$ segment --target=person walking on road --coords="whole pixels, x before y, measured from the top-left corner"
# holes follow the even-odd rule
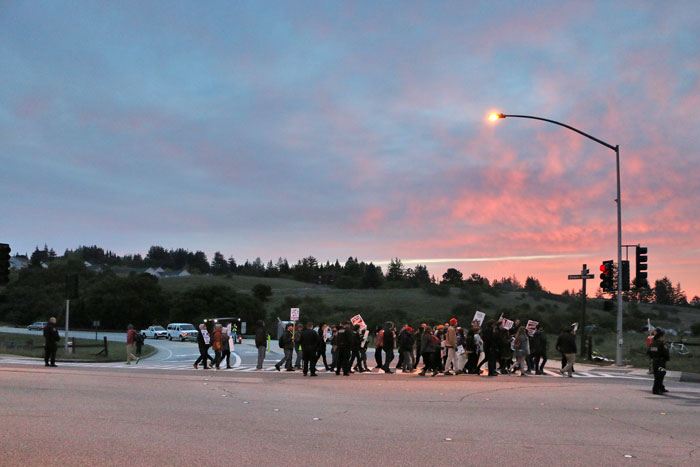
[[[526,369],[526,359],[529,354],[529,338],[525,326],[520,326],[516,332],[514,342],[517,364],[519,368],[521,377],[527,376]],[[514,368],[512,372],[516,372]]]
[[[306,329],[301,332],[300,337],[300,343],[302,351],[303,371],[303,375],[306,376],[310,371],[310,376],[314,377],[317,376],[316,371],[317,352],[319,345],[320,338],[317,332],[313,330],[313,323],[309,321],[306,325]]]
[[[222,329],[222,360],[225,359],[226,361],[226,369],[230,369],[232,368],[230,364],[231,351],[234,345],[232,336],[229,333],[231,328],[231,324],[225,328]]]
[[[652,393],[656,395],[662,395],[668,391],[663,384],[664,377],[666,373],[666,364],[670,357],[668,349],[664,343],[665,333],[662,329],[657,329],[652,342],[648,350],[648,355],[651,357],[654,371],[654,383]]]
[[[482,331],[483,348],[484,352],[484,357],[477,367],[478,371],[486,361],[488,370],[488,376],[497,376],[496,368],[496,364],[498,353],[497,339],[494,330],[495,323],[493,319],[489,319]]]
[[[377,366],[374,368],[378,370],[383,368],[382,361],[383,361],[382,357],[383,335],[383,328],[380,326],[378,326],[375,333],[375,361]]]
[[[386,374],[391,374],[393,373],[390,368],[390,365],[394,358],[395,339],[394,326],[393,322],[389,321],[385,323],[383,334],[382,345],[385,356],[385,360],[384,364],[383,369]]]
[[[278,342],[280,349],[282,349],[284,353],[283,358],[275,365],[275,369],[280,372],[282,365],[285,365],[286,371],[294,371],[292,364],[294,345],[292,333],[294,327],[291,323],[286,325],[286,328],[280,337]]]
[[[536,375],[544,375],[544,368],[547,361],[547,339],[543,329],[542,323],[539,323],[536,328],[535,332],[530,340],[533,365]]]
[[[215,326],[214,331],[211,338],[211,342],[212,350],[214,350],[215,356],[214,362],[216,371],[220,369],[220,363],[222,359],[223,344],[222,341],[223,337],[222,326],[219,322]]]
[[[351,322],[345,322],[343,326],[339,328],[336,337],[336,342],[338,353],[338,358],[335,371],[336,375],[340,374],[341,368],[344,376],[350,376],[350,361],[352,342],[352,338],[350,330]]]
[[[327,362],[326,349],[326,345],[328,325],[325,323],[321,323],[318,328],[319,342],[319,347],[317,353],[317,358],[316,365],[321,358],[324,365],[325,371],[330,371],[330,368]]]
[[[256,370],[263,370],[263,364],[267,347],[267,340],[268,334],[263,320],[259,320],[257,323],[257,327],[255,335],[255,344],[258,350],[257,363]]]
[[[197,359],[193,365],[195,369],[198,369],[198,364],[201,362],[203,365],[203,369],[208,369],[207,363],[210,359],[213,365],[215,361],[208,353],[208,350],[210,346],[210,336],[207,329],[205,324],[203,323],[199,325],[197,337],[197,341],[200,355]]]
[[[127,328],[126,345],[126,354],[127,360],[125,364],[130,365],[133,358],[138,365],[140,358],[134,355],[135,349],[135,343],[139,336],[133,325],[129,324]]]
[[[449,325],[447,328],[445,336],[445,345],[447,356],[444,375],[447,376],[452,375],[459,370],[456,354],[457,341],[456,336],[457,319],[453,318],[449,321]]]
[[[559,336],[556,347],[564,356],[567,362],[565,367],[559,371],[563,375],[568,372],[568,377],[572,377],[573,367],[575,360],[575,355],[577,351],[577,348],[575,340],[575,331],[573,326],[565,331]]]
[[[424,363],[423,371],[418,375],[425,376],[427,371],[432,371],[432,375],[433,377],[437,375],[439,371],[440,347],[440,341],[438,337],[434,335],[433,330],[430,326],[425,325],[420,346],[420,350]]]
[[[294,366],[295,369],[301,369],[302,359],[302,351],[300,343],[301,334],[304,329],[303,325],[297,324],[295,329],[294,336],[294,349],[296,353],[296,358]]]
[[[399,334],[397,339],[400,353],[402,357],[401,368],[402,372],[409,373],[413,371],[412,360],[412,356],[414,344],[414,339],[413,330],[410,326],[406,326]]]
[[[57,367],[56,362],[55,364],[58,343],[60,340],[60,336],[56,324],[56,318],[52,316],[42,332],[45,340],[44,353],[45,367]]]

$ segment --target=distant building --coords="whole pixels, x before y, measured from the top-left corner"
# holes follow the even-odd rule
[[[23,269],[29,267],[30,262],[28,258],[25,256],[15,256],[10,258],[10,269],[14,270],[18,270]]]

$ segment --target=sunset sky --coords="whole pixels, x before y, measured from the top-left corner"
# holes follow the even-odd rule
[[[229,1],[185,2],[116,1],[4,1],[0,1],[0,240],[22,254],[46,243],[60,254],[67,248],[96,244],[119,254],[146,253],[150,245],[223,253],[239,261],[285,257],[292,263],[310,254],[322,261],[352,257],[377,263],[399,256],[408,267],[420,259],[437,278],[449,267],[494,278],[535,276],[553,293],[580,287],[580,281],[567,281],[585,263],[597,274],[601,260],[616,259],[615,152],[559,126],[525,119],[487,120],[489,112],[534,115],[567,123],[621,148],[623,243],[649,247],[649,282],[667,276],[691,297],[700,294],[700,12],[699,2],[588,1],[440,2]]]

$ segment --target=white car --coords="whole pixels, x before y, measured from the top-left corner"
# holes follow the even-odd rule
[[[154,338],[152,339],[167,338],[169,333],[161,326],[150,326],[146,329],[141,331],[142,338]]]
[[[186,323],[172,323],[167,326],[167,331],[168,339],[171,340],[176,339],[182,341],[189,340],[196,341],[197,337],[197,330],[192,324]]]

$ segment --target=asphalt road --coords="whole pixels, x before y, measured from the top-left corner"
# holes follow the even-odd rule
[[[257,372],[210,372],[61,367],[54,369],[2,363],[0,369],[0,449],[3,465],[356,465],[612,465],[697,465],[700,454],[700,387],[693,384],[670,382],[668,396],[652,396],[649,381],[600,378],[437,377],[425,378],[392,375],[304,378],[297,373]]]

